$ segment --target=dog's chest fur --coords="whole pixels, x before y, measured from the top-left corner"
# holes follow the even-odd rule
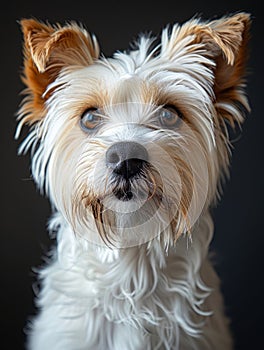
[[[231,339],[228,335],[227,324],[222,322],[222,314],[214,311],[222,309],[222,299],[218,290],[218,279],[206,256],[213,229],[211,218],[207,213],[197,224],[192,244],[187,237],[182,237],[174,248],[170,248],[165,252],[157,238],[141,246],[118,251],[93,245],[82,239],[78,240],[59,216],[53,221],[61,224],[58,234],[58,246],[50,264],[40,272],[43,285],[38,299],[39,305],[43,310],[42,316],[35,321],[35,331],[39,333],[39,337],[32,339],[31,349],[43,349],[48,347],[47,340],[56,345],[56,349],[86,349],[177,349],[231,349]],[[46,322],[52,330],[50,335],[45,333]]]

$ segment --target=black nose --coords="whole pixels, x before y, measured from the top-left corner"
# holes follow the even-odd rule
[[[114,144],[107,150],[106,155],[106,165],[113,170],[113,172],[121,176],[127,180],[139,174],[142,170],[143,166],[148,160],[148,153],[146,149],[141,145],[135,142],[128,141],[126,142],[119,142]]]

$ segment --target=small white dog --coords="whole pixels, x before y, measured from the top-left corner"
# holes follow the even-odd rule
[[[134,48],[126,53],[117,52],[112,58],[99,57],[99,47],[95,37],[88,34],[84,28],[74,23],[53,26],[30,19],[21,21],[24,37],[24,80],[26,96],[19,112],[18,136],[23,125],[28,124],[31,131],[20,147],[20,154],[32,150],[32,175],[39,189],[49,196],[54,211],[49,229],[56,232],[57,245],[48,264],[39,272],[42,288],[36,299],[40,312],[30,326],[28,350],[146,350],[163,349],[186,350],[232,350],[232,341],[219,288],[219,281],[208,257],[208,249],[213,233],[213,225],[210,215],[210,206],[218,198],[221,179],[228,171],[230,148],[227,123],[232,127],[242,122],[248,105],[244,90],[250,16],[244,12],[209,22],[196,19],[163,30],[159,43],[152,37],[141,36]]]

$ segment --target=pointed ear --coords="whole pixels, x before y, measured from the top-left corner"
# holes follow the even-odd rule
[[[240,13],[228,18],[223,18],[209,23],[210,33],[208,46],[216,65],[214,72],[214,77],[215,107],[218,111],[218,115],[225,119],[222,120],[228,120],[230,125],[234,127],[236,122],[239,123],[243,122],[243,109],[250,110],[244,89],[245,85],[246,67],[248,59],[248,53],[249,31],[251,22],[249,14],[244,13]]]
[[[39,22],[33,19],[25,19],[21,21],[22,31],[24,35],[24,74],[22,79],[27,87],[26,93],[30,96],[25,99],[23,107],[23,112],[27,116],[22,120],[31,124],[42,118],[45,113],[45,108],[44,103],[47,98],[44,94],[49,84],[55,80],[63,69],[74,69],[90,65],[99,55],[99,48],[95,37],[91,37],[86,31],[75,23],[70,23],[63,27],[59,25],[53,26]]]
[[[239,13],[234,15],[209,22],[204,22],[195,19],[185,23],[181,28],[177,27],[173,29],[170,39],[166,33],[163,38],[165,46],[163,49],[164,54],[171,60],[173,56],[177,57],[177,51],[184,46],[187,52],[193,53],[197,49],[201,55],[205,56],[211,61],[213,65],[214,82],[213,87],[215,95],[215,106],[217,110],[224,119],[228,119],[233,126],[235,121],[240,122],[242,121],[241,113],[235,112],[235,109],[230,108],[230,103],[241,107],[248,108],[247,100],[243,91],[248,53],[249,27],[251,22],[249,13]]]

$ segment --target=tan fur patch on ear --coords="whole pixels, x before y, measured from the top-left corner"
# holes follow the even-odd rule
[[[214,93],[215,91],[215,106],[219,114],[224,120],[228,120],[231,126],[235,128],[235,124],[243,122],[243,110],[250,110],[244,89],[245,85],[246,67],[248,59],[248,44],[250,35],[249,33],[251,22],[250,15],[245,13],[240,13],[229,18],[225,18],[211,23],[213,30],[217,33],[217,37],[221,38],[221,43],[217,43],[224,54],[224,56],[220,54],[215,58],[216,66],[214,74],[215,74]],[[226,108],[227,104],[234,106],[232,111]]]
[[[21,27],[24,35],[25,53],[25,59],[32,58],[33,63],[35,64],[40,73],[44,71],[45,61],[47,58],[47,56],[45,60],[45,45],[50,39],[50,38],[55,31],[55,29],[48,25],[46,25],[33,19],[25,19],[20,21]]]
[[[212,50],[211,53],[217,56],[222,52],[226,60],[228,65],[233,65],[236,59],[236,56],[242,43],[244,34],[250,23],[250,15],[245,13],[240,13],[229,17],[224,17],[218,20],[213,21],[200,28],[201,29],[197,28],[197,40],[202,42],[208,45],[208,48]]]
[[[239,104],[245,108],[249,109],[243,90],[246,66],[248,55],[249,30],[251,22],[250,15],[246,13],[239,13],[228,17],[224,17],[220,19],[205,23],[195,20],[190,21],[184,24],[181,28],[176,39],[177,41],[182,40],[188,36],[193,37],[191,44],[197,44],[201,44],[206,50],[203,54],[209,57],[215,62],[214,79],[215,105],[220,115],[225,119],[229,120],[230,123],[233,127],[235,121],[239,123],[243,120],[240,113],[231,113],[225,108],[229,103]],[[192,45],[190,45],[190,50],[195,50]]]
[[[31,124],[40,119],[45,115],[45,108],[44,103],[47,98],[44,94],[49,84],[54,81],[63,69],[74,69],[92,64],[95,59],[99,57],[99,47],[95,37],[91,37],[83,28],[72,22],[63,27],[59,25],[53,26],[42,23],[32,19],[25,19],[21,21],[21,25],[24,36],[24,74],[22,79],[27,87],[25,93],[29,96],[24,100],[23,111],[24,117],[23,122]]]
[[[33,60],[39,71],[40,72],[44,72],[48,67],[48,65],[56,65],[56,68],[60,68],[66,65],[78,65],[83,66],[91,64],[99,55],[99,48],[94,37],[92,37],[82,28],[73,22],[63,27],[59,25],[53,26],[47,25],[31,19],[27,20],[22,20],[21,23],[26,45],[27,45]]]
[[[238,14],[225,21],[223,26],[221,22],[214,24],[211,25],[217,29],[217,36],[221,36],[221,46],[219,46],[224,53],[226,58],[227,62],[221,62],[221,54],[218,58],[218,61],[216,61],[218,70],[220,68],[220,64],[225,65],[225,74],[229,77],[228,82],[221,78],[220,81],[216,78],[220,89],[225,89],[229,86],[236,85],[241,77],[243,77],[245,73],[245,67],[247,62],[248,56],[248,51],[249,31],[251,22],[249,14]],[[218,74],[221,72],[217,72]]]
[[[181,27],[177,25],[174,26],[169,40],[163,38],[163,46],[165,46],[164,52],[166,52],[167,57],[173,59],[173,56],[178,49],[178,45],[183,42],[185,38],[189,37],[190,50],[196,50],[191,44],[201,44],[206,48],[208,56],[215,57],[221,54],[225,57],[227,64],[234,64],[237,52],[243,40],[243,36],[245,32],[250,25],[250,15],[246,13],[240,13],[229,17],[224,17],[220,19],[209,22],[204,22],[198,19],[193,19],[185,23]]]

